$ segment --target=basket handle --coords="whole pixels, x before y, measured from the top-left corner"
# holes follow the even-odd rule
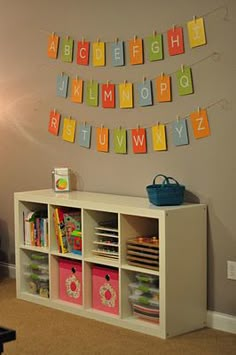
[[[157,174],[153,179],[153,185],[154,185],[157,183],[155,182],[157,177],[162,176],[164,179],[162,184],[164,185],[164,184],[168,183],[168,177],[162,174]]]
[[[179,182],[175,179],[172,177],[168,176],[167,178],[168,184],[170,179],[174,181],[178,186],[179,184]]]

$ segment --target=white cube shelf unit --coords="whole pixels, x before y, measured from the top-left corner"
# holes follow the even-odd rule
[[[205,327],[206,320],[206,204],[184,204],[180,206],[158,207],[150,204],[147,198],[87,192],[74,191],[66,193],[56,193],[50,189],[36,191],[18,192],[14,193],[15,231],[17,298],[36,303],[107,323],[136,331],[163,338],[170,337]],[[132,306],[129,300],[130,289],[128,285],[133,282],[137,273],[153,275],[159,278],[159,323],[149,322],[134,316]],[[118,271],[119,287],[119,314],[112,314],[94,309],[92,305],[92,265],[113,267]],[[59,254],[55,235],[53,213],[56,207],[74,208],[81,211],[82,239],[82,255],[71,253]],[[81,305],[76,305],[62,300],[59,296],[60,281],[59,276],[59,261],[61,257],[82,262],[82,283],[83,301]],[[159,239],[159,266],[158,270],[132,265],[127,260],[127,240],[135,236],[156,235]],[[31,253],[38,252],[47,255],[49,275],[49,298],[42,297],[29,291],[25,275],[25,265],[29,262]],[[40,209],[46,211],[48,218],[48,247],[25,245],[24,234],[24,218],[31,211]],[[117,226],[117,257],[109,258],[93,253],[96,228],[99,223],[107,219],[114,221]]]

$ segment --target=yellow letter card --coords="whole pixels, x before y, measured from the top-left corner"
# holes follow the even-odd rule
[[[152,132],[153,150],[156,151],[162,151],[167,150],[166,137],[165,125],[161,124],[159,124],[157,125],[152,127]]]
[[[63,130],[62,137],[63,140],[73,143],[75,138],[75,132],[76,124],[76,120],[69,118],[64,118]]]
[[[132,108],[133,106],[133,87],[132,83],[122,83],[124,84],[119,84],[119,92],[120,108]]]
[[[199,18],[197,19],[193,19],[193,20],[188,22],[187,25],[188,29],[189,41],[190,47],[192,48],[206,44],[206,40],[204,24],[203,18]]]

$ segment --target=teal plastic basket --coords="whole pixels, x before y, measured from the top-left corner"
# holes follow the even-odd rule
[[[162,206],[181,205],[184,201],[185,186],[184,185],[180,185],[173,177],[168,177],[162,174],[159,174],[155,176],[153,180],[153,184],[151,185],[146,186],[146,188],[148,195],[149,201],[153,204],[157,206]],[[159,177],[163,177],[163,182],[159,184],[156,183],[156,179]],[[169,181],[173,181],[173,183],[171,182]]]

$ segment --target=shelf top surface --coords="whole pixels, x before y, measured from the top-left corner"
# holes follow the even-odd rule
[[[121,212],[124,210],[133,209],[143,211],[148,211],[152,214],[164,213],[173,210],[199,206],[205,207],[205,204],[193,204],[185,203],[179,206],[155,206],[149,202],[148,198],[144,197],[127,196],[111,194],[79,191],[55,193],[52,189],[46,189],[42,190],[19,192],[14,193],[15,200],[49,204],[73,207],[97,209],[117,212]]]

